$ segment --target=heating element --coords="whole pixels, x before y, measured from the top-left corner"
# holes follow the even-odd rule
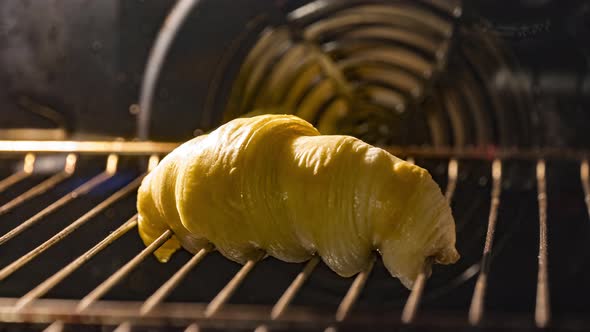
[[[144,247],[135,231],[137,224],[134,197],[144,175],[156,166],[161,156],[175,147],[175,143],[141,142],[0,141],[0,155],[19,167],[0,181],[0,261],[0,321],[37,323],[47,331],[61,331],[76,324],[113,326],[118,331],[130,331],[133,327],[163,325],[191,331],[209,327],[234,327],[246,330],[266,331],[292,328],[355,329],[370,323],[375,329],[407,326],[449,328],[476,326],[512,329],[529,329],[552,326],[576,329],[590,323],[587,311],[566,313],[556,305],[559,316],[553,321],[548,256],[553,223],[567,222],[548,218],[556,215],[548,201],[552,194],[547,183],[547,175],[564,167],[551,167],[558,162],[576,166],[577,185],[583,194],[576,198],[585,220],[570,220],[569,223],[588,224],[590,215],[590,181],[589,152],[578,150],[520,150],[400,148],[388,147],[389,151],[430,169],[452,206],[457,219],[458,245],[463,257],[456,267],[435,267],[432,279],[422,272],[411,292],[403,290],[396,279],[387,276],[378,256],[370,267],[349,280],[332,276],[314,285],[308,285],[315,276],[329,274],[317,257],[304,264],[288,264],[269,259],[248,262],[242,266],[226,261],[215,252],[205,248],[192,257],[187,252],[176,254],[168,265],[157,263],[151,254],[173,234],[168,230],[148,247]],[[491,262],[499,246],[507,256],[519,254],[507,252],[506,242],[519,241],[509,232],[496,239],[497,228],[515,222],[502,214],[501,206],[515,202],[503,202],[504,197],[519,197],[505,193],[517,186],[512,169],[515,163],[532,167],[533,186],[516,189],[536,198],[536,227],[527,229],[538,239],[537,256],[528,257],[537,265],[535,300],[522,312],[488,310],[488,299],[493,296],[488,286],[494,279],[494,271],[508,268]],[[472,205],[477,196],[485,197],[487,220],[468,220],[484,230],[476,252],[461,244],[461,233],[476,237],[480,233],[472,232],[457,209]],[[206,283],[217,279],[207,292],[215,295],[200,301],[168,301],[170,297],[188,284]],[[337,307],[305,301],[314,297],[302,295],[307,288],[321,293],[327,279],[342,286],[338,291],[327,287],[333,298],[339,299]],[[32,183],[25,183],[27,178],[35,177],[43,161],[49,157],[63,160],[63,170],[40,176]],[[243,296],[236,302],[231,300],[241,292],[264,292],[266,288],[281,290],[268,296],[272,303],[248,303],[253,297]],[[470,296],[461,306],[449,305],[448,298],[456,297],[454,292]],[[272,274],[283,269],[291,271],[289,276],[281,275],[280,287],[271,284]],[[209,259],[222,262],[225,267],[202,269]],[[439,297],[423,308],[423,302],[436,292],[448,294]],[[54,291],[65,284],[81,296]],[[480,190],[470,188],[461,194],[462,186],[469,186],[473,176]],[[165,271],[164,276],[153,276],[161,284],[153,285],[151,271]],[[98,240],[93,242],[85,229],[92,226]],[[376,286],[371,293],[381,292],[381,300],[368,294],[373,282]],[[139,288],[149,285],[135,294],[124,288]],[[136,270],[148,281],[137,282]],[[58,223],[50,232],[39,228]],[[196,270],[209,277],[201,279],[193,274]],[[444,302],[444,310],[436,309],[436,301]],[[390,295],[384,283],[396,286]],[[57,256],[60,263],[47,264]],[[261,279],[256,270],[262,270],[265,278]],[[431,279],[440,286],[430,288]],[[571,298],[589,295],[572,293]],[[87,210],[75,206],[86,203]],[[106,274],[86,272],[106,270]],[[114,252],[108,249],[122,243]],[[56,221],[54,215],[68,220]],[[103,171],[95,171],[99,163]],[[391,298],[391,305],[382,298]],[[81,270],[87,271],[73,278]],[[70,240],[68,247],[61,244]],[[521,248],[530,252],[534,248]],[[558,269],[559,263],[551,262]]]

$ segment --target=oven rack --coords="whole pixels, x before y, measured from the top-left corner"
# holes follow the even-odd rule
[[[209,250],[203,249],[195,255],[145,301],[106,301],[100,299],[124,278],[172,235],[171,231],[165,232],[153,243],[139,252],[130,260],[83,298],[70,300],[42,298],[53,288],[108,246],[137,225],[137,215],[131,217],[90,249],[19,298],[0,298],[0,322],[30,322],[51,324],[44,331],[62,331],[66,325],[72,323],[116,325],[115,331],[130,331],[134,325],[159,324],[185,326],[187,331],[196,331],[200,326],[251,327],[257,331],[309,323],[324,325],[329,332],[339,327],[361,326],[368,321],[377,326],[418,326],[434,321],[441,327],[482,326],[487,315],[499,316],[493,320],[515,328],[526,326],[529,322],[520,318],[486,313],[485,306],[487,279],[492,266],[489,260],[492,253],[502,186],[502,167],[505,160],[516,159],[532,160],[536,162],[536,180],[539,221],[538,274],[534,312],[534,326],[542,328],[550,326],[551,316],[548,270],[546,159],[566,159],[578,162],[585,203],[590,217],[590,180],[589,151],[570,149],[516,149],[476,148],[461,149],[416,147],[385,147],[391,152],[413,162],[414,158],[431,158],[448,159],[445,195],[451,201],[455,192],[461,162],[465,159],[477,159],[490,162],[492,183],[487,231],[475,288],[467,315],[452,313],[418,313],[424,288],[428,280],[424,272],[418,278],[401,312],[392,312],[385,317],[375,313],[351,313],[353,308],[367,281],[373,265],[357,275],[341,301],[336,313],[300,306],[292,306],[291,301],[321,261],[316,257],[309,261],[273,306],[226,304],[232,295],[256,265],[255,261],[248,261],[209,303],[172,303],[163,301],[198,263],[207,257]],[[172,150],[179,143],[104,141],[0,141],[0,155],[23,156],[22,168],[0,181],[0,193],[35,173],[35,157],[40,154],[67,153],[64,170],[52,175],[0,207],[0,215],[45,192],[74,174],[78,156],[84,154],[108,155],[104,171],[79,186],[0,237],[0,253],[3,245],[42,220],[48,215],[100,185],[117,173],[119,156],[130,155],[149,157],[146,172],[137,177],[38,246],[6,266],[0,268],[0,283],[42,253],[65,238],[94,217],[124,197],[133,194],[146,174],[157,165],[160,156]],[[571,324],[576,325],[576,319],[572,319]]]

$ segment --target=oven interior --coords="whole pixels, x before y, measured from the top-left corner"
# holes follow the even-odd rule
[[[589,325],[590,230],[589,129],[590,77],[589,73],[590,3],[586,1],[457,1],[435,0],[407,1],[178,1],[25,2],[8,0],[1,3],[0,74],[0,330],[203,331],[228,330],[446,330],[469,329],[512,330],[586,330]],[[352,278],[340,278],[316,259],[304,264],[288,264],[270,258],[243,267],[214,252],[176,253],[167,264],[158,263],[151,254],[159,244],[145,248],[136,232],[135,192],[143,176],[180,142],[209,130],[230,119],[252,112],[292,112],[317,125],[323,133],[343,133],[357,136],[428,169],[450,201],[457,226],[457,247],[463,258],[454,266],[435,266],[431,277],[423,276],[411,292],[389,276],[378,258],[372,268]],[[184,3],[187,9],[156,73],[151,98],[146,98],[146,79],[159,37]]]

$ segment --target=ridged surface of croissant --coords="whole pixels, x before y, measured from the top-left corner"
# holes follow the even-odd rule
[[[433,256],[436,263],[449,264],[460,258],[455,248],[455,226],[449,205],[427,171],[350,136],[322,135],[309,123],[291,115],[263,115],[230,121],[216,130],[187,142],[172,152],[144,179],[138,194],[139,230],[145,245],[149,244],[168,228],[176,235],[155,252],[159,259],[164,262],[181,246],[194,253],[210,242],[227,258],[242,263],[266,254],[288,262],[303,262],[316,253],[338,275],[351,276],[365,268],[375,250],[379,251],[389,272],[410,289],[426,258]]]

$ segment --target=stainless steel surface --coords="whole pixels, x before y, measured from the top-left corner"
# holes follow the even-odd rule
[[[146,300],[140,309],[140,315],[145,316],[164,300],[166,296],[170,294],[186,276],[211,250],[211,248],[203,248],[188,261],[169,279]],[[114,331],[130,331],[132,328],[132,323],[128,321],[119,325]]]
[[[369,265],[362,271],[358,273],[348,291],[340,303],[336,312],[335,318],[337,322],[343,321],[347,316],[351,310],[356,301],[360,295],[366,283],[368,278],[374,267],[375,257],[373,256],[370,260]]]
[[[537,292],[535,311],[535,322],[538,327],[545,328],[549,323],[551,314],[550,307],[548,277],[548,262],[547,223],[547,202],[546,179],[546,167],[545,160],[538,160],[536,169],[539,212],[539,244],[538,267]]]
[[[416,279],[410,295],[407,300],[402,313],[401,319],[404,324],[409,324],[413,322],[416,316],[420,303],[426,282],[429,266],[424,266],[422,271],[418,275]],[[431,264],[432,263],[426,260],[425,265]]]
[[[51,324],[46,328],[42,331],[45,332],[58,332],[62,331],[64,327],[64,323],[61,321],[55,321],[55,322]]]
[[[227,301],[233,294],[253,268],[256,265],[257,261],[253,260],[249,260],[244,265],[229,282],[208,305],[205,310],[205,317],[211,317],[216,314]]]
[[[66,161],[64,171],[56,174],[47,179],[33,187],[28,190],[10,201],[0,206],[0,215],[4,214],[21,204],[28,200],[45,192],[53,187],[59,183],[70,177],[74,172],[77,159],[76,154],[70,154],[66,157]]]
[[[500,160],[494,160],[492,167],[492,174],[493,182],[491,196],[491,206],[488,221],[488,225],[482,258],[480,272],[475,287],[469,311],[469,321],[471,325],[479,325],[483,316],[485,295],[488,275],[489,274],[491,253],[494,240],[498,211],[500,203],[500,199],[502,180],[502,164]]]
[[[186,332],[199,332],[200,330],[198,324],[194,323],[190,325],[183,331]]]
[[[116,170],[116,163],[115,159],[109,158],[106,170],[70,192],[30,218],[0,237],[0,245],[10,240],[47,216],[76,198],[87,193],[97,186],[111,178]],[[0,275],[4,275],[1,272]]]
[[[136,215],[130,219],[89,250],[40,284],[19,299],[15,306],[15,310],[19,311],[27,305],[45,294],[68,276],[83,264],[90,260],[91,258],[127,232],[137,226],[137,215]]]
[[[485,160],[500,159],[534,160],[541,159],[562,159],[582,161],[590,157],[590,150],[570,148],[504,148],[492,146],[486,147],[465,147],[461,148],[417,146],[381,146],[387,151],[398,156],[411,156],[415,158],[464,159],[481,159]],[[29,161],[34,156],[33,152],[38,153],[71,153],[100,154],[111,153],[121,155],[137,155],[166,154],[179,146],[182,142],[128,141],[12,141],[0,140],[0,153],[7,154],[17,154],[30,153]]]
[[[24,159],[23,168],[22,170],[18,171],[11,175],[1,180],[0,181],[0,193],[2,192],[11,186],[26,178],[31,175],[34,169],[35,155],[31,153],[27,153]]]
[[[0,313],[4,322],[31,322],[59,324],[81,322],[99,324],[114,325],[133,320],[156,326],[161,326],[173,322],[177,325],[189,325],[194,322],[211,327],[255,329],[257,322],[266,320],[271,307],[267,306],[226,304],[223,309],[216,314],[216,319],[207,318],[203,315],[206,304],[200,303],[163,303],[152,313],[144,317],[137,315],[144,302],[138,301],[98,301],[83,313],[75,313],[79,300],[39,299],[29,306],[25,307],[19,314],[10,309],[15,305],[15,299],[0,298]],[[273,326],[284,327],[293,324],[304,322],[312,322],[319,326],[329,326],[333,321],[333,317],[325,310],[316,308],[312,309],[301,306],[295,306],[280,320],[268,323],[271,330]],[[424,320],[437,321],[437,327],[444,328],[459,328],[464,325],[465,313],[458,314],[453,312],[427,313]],[[363,312],[350,317],[347,321],[352,326],[362,329],[363,324],[373,323],[383,327],[396,328],[395,322],[383,325],[382,314],[372,314],[368,312]],[[491,318],[503,320],[503,327],[516,329],[528,326],[530,320],[507,314],[495,314]],[[391,311],[389,315],[398,317],[401,313],[397,311]],[[571,326],[575,326],[576,320],[564,322]],[[424,321],[416,322],[416,326],[425,326]],[[53,322],[61,319],[60,323]]]
[[[126,264],[122,267],[114,274],[98,286],[81,300],[76,308],[76,312],[82,312],[92,305],[129,273],[141,263],[145,259],[169,239],[173,235],[171,230],[167,230]]]
[[[172,291],[201,260],[205,258],[210,251],[209,247],[202,249],[196,254],[184,265],[174,275],[146,300],[140,310],[140,315],[145,315],[149,313],[153,308],[163,301],[164,298]]]
[[[120,199],[138,188],[143,178],[142,176],[133,181],[99,204],[56,234],[46,241],[17,260],[10,264],[0,271],[0,281],[4,279],[40,254],[66,237],[92,218]],[[19,306],[26,304],[23,301]]]
[[[306,264],[304,268],[297,276],[283,294],[273,307],[271,313],[271,319],[275,320],[281,316],[289,305],[298,291],[309,277],[317,265],[320,261],[319,257],[315,256]]]
[[[40,152],[69,152],[102,154],[106,153],[127,154],[134,154],[139,155],[169,153],[181,143],[138,141],[16,141],[0,140],[0,153],[7,153]],[[28,157],[30,161],[32,157]],[[30,156],[35,156],[31,153]]]

